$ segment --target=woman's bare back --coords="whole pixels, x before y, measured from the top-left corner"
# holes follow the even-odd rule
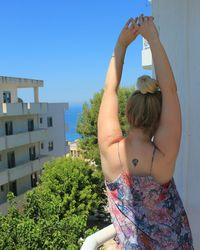
[[[165,165],[166,163],[164,159],[162,154],[153,142],[130,141],[130,138],[126,137],[118,139],[117,142],[110,146],[108,155],[106,158],[101,155],[102,166],[102,170],[107,180],[111,182],[118,178],[122,172],[122,171],[126,171],[135,176],[148,176],[152,175],[157,183],[162,184],[168,182],[168,180],[159,177],[159,174],[156,174],[159,169],[163,168],[170,167]]]

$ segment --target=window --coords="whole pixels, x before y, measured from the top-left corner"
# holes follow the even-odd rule
[[[36,187],[37,185],[37,174],[36,173],[32,173],[31,176],[31,185],[32,187]]]
[[[17,185],[16,181],[12,181],[14,182],[10,182],[9,185],[9,191],[14,193],[15,196],[17,196]]]
[[[53,141],[52,141],[50,142],[49,142],[48,146],[48,150],[51,151],[53,150]]]
[[[1,185],[1,190],[3,193],[4,189],[4,185]]]
[[[35,146],[31,146],[30,148],[29,146],[29,155],[30,161],[32,161],[36,159],[36,155]]]
[[[32,119],[28,119],[28,131],[33,131],[34,129],[34,120]]]
[[[15,165],[15,155],[14,151],[10,151],[12,152],[8,152],[7,154],[8,168],[12,168],[15,167],[16,163]]]
[[[48,127],[52,127],[53,126],[53,122],[52,117],[47,117],[47,125]]]
[[[9,91],[5,91],[4,93],[3,91],[3,103],[11,103],[11,93]]]
[[[41,149],[44,149],[44,143],[41,143]]]
[[[43,122],[43,118],[41,116],[40,118],[40,124],[44,123]]]
[[[13,126],[12,121],[9,121],[5,122],[5,131],[6,135],[12,135],[13,133]]]

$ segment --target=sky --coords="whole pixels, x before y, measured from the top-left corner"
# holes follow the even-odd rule
[[[104,86],[108,65],[118,37],[124,25],[130,17],[134,18],[142,13],[145,15],[151,15],[151,3],[147,0],[51,0],[7,0],[0,3],[1,12],[0,18],[1,44],[0,75],[44,80],[44,87],[39,88],[39,98],[40,102],[68,102],[69,104],[81,104],[90,100],[96,92],[100,91]],[[151,74],[151,72],[142,69],[141,61],[142,41],[141,35],[128,47],[126,54],[121,82],[121,86],[125,87],[134,85],[138,77],[143,74]],[[18,92],[19,97],[25,102],[33,101],[34,93],[32,88],[30,89],[20,89]]]

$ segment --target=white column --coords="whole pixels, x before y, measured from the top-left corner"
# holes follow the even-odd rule
[[[34,102],[37,103],[39,102],[38,89],[38,87],[34,87]]]

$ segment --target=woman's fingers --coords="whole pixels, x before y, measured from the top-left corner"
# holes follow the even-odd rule
[[[154,19],[153,15],[152,17],[151,15],[149,18],[150,21],[153,21]]]
[[[140,32],[139,27],[135,27],[133,30],[133,32],[135,36],[139,35]]]
[[[136,16],[135,21],[138,27],[140,26],[139,21],[139,17],[137,17]]]
[[[152,16],[144,16],[142,13],[140,16],[135,19],[136,24],[140,27],[140,26],[149,21],[153,21],[154,19],[154,17]]]
[[[139,26],[141,26],[142,25],[144,21],[143,14],[139,16]]]
[[[154,19],[154,17],[150,16],[144,16],[142,13],[138,18],[137,16],[134,20],[132,17],[130,18],[129,19],[125,25],[125,28],[129,28],[129,26],[133,29],[136,25],[141,26],[143,23],[151,20],[152,22]]]
[[[130,27],[132,29],[134,29],[136,25],[136,23],[134,19],[133,19],[131,24]]]
[[[149,21],[153,21],[154,19],[154,17],[150,16],[144,16],[142,13],[140,16],[133,19],[132,17],[130,18],[129,19],[126,24],[125,23],[124,29],[128,29],[132,31],[135,34],[139,34],[140,32],[140,27],[149,22]]]
[[[125,27],[126,28],[128,28],[133,19],[132,17],[130,18],[129,19],[126,24]]]

